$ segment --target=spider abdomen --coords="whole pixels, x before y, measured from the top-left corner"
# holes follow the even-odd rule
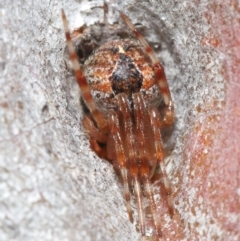
[[[129,39],[123,40],[114,40],[103,45],[94,52],[86,61],[84,65],[84,74],[91,89],[91,93],[97,108],[100,111],[106,116],[110,109],[115,109],[117,106],[117,101],[115,96],[120,93],[125,93],[130,101],[133,93],[142,92],[147,105],[151,105],[158,106],[162,98],[158,87],[155,80],[154,70],[151,61],[137,41]]]

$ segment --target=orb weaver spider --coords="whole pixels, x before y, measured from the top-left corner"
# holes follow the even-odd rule
[[[145,228],[145,217],[143,209],[143,190],[149,201],[155,225],[155,232],[157,236],[162,237],[160,221],[153,193],[153,189],[151,179],[154,173],[156,166],[159,165],[162,173],[165,190],[168,198],[168,203],[170,215],[173,215],[173,208],[170,184],[167,177],[164,164],[164,154],[161,133],[161,129],[172,125],[174,121],[174,107],[162,64],[156,56],[153,50],[141,34],[134,26],[128,17],[124,13],[120,12],[121,17],[126,24],[135,36],[137,40],[126,39],[110,41],[96,49],[94,53],[85,61],[84,65],[80,67],[78,59],[71,37],[65,13],[62,9],[62,18],[64,26],[67,44],[75,76],[80,88],[82,97],[90,113],[84,117],[83,122],[84,129],[88,132],[91,149],[100,157],[106,159],[112,162],[114,167],[120,172],[123,183],[126,206],[130,221],[133,222],[133,216],[130,202],[131,198],[130,190],[133,189],[137,202],[137,206],[141,233],[143,241],[146,233]],[[161,111],[159,106],[163,99],[164,107]]]

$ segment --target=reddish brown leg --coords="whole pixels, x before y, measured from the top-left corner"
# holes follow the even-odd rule
[[[93,118],[97,124],[97,125],[102,131],[107,132],[107,123],[102,114],[102,113],[97,110],[90,91],[90,88],[87,82],[85,77],[80,68],[75,49],[72,42],[70,33],[67,21],[66,16],[63,10],[62,11],[62,18],[65,31],[66,39],[69,51],[70,57],[75,74],[78,83],[81,91],[81,94]]]
[[[130,221],[132,222],[133,220],[132,211],[130,201],[130,195],[128,179],[127,162],[123,144],[122,139],[120,135],[121,131],[120,129],[119,116],[117,112],[111,112],[108,119],[109,121],[109,126],[110,134],[114,143],[115,152],[116,156],[116,160],[112,160],[115,162],[114,164],[120,171],[123,183],[124,191],[126,202],[126,206]]]
[[[144,188],[150,202],[150,205],[155,225],[157,233],[158,236],[162,236],[160,220],[159,219],[159,215],[157,214],[157,210],[153,195],[152,185],[150,181],[150,163],[147,157],[146,148],[147,143],[146,142],[146,136],[149,135],[147,125],[149,125],[149,119],[146,107],[141,93],[138,93],[133,95],[134,108],[134,112],[137,132],[137,138],[139,145],[139,161],[141,164],[139,165],[140,173],[141,180],[144,186]]]
[[[97,128],[91,118],[87,116],[86,115],[83,119],[83,126],[85,130],[88,134],[91,137],[101,143],[106,143],[107,141],[107,135]]]
[[[149,57],[153,63],[156,80],[158,84],[160,90],[163,97],[164,103],[165,103],[164,116],[162,123],[162,127],[168,126],[172,124],[174,121],[174,108],[173,103],[166,78],[164,71],[164,69],[161,63],[155,54],[153,50],[149,45],[145,39],[141,34],[139,31],[137,31],[130,19],[124,14],[120,12],[122,18],[128,26],[132,31],[139,41],[144,48]]]
[[[108,158],[106,157],[108,157],[106,148],[102,148],[96,140],[97,139],[95,139],[91,137],[90,137],[89,141],[91,149],[101,158],[108,160]]]
[[[90,138],[89,141],[91,149],[101,158],[102,158],[106,159],[110,161],[107,154],[107,150],[105,146],[104,147],[99,144],[102,143],[103,145],[106,144],[107,140],[107,135],[101,132],[95,125],[93,121],[90,117],[86,116],[85,116],[83,120],[83,125],[85,130],[88,134]]]
[[[132,119],[130,109],[128,105],[128,101],[126,95],[124,94],[119,94],[118,97],[119,110],[122,118],[123,124],[123,139],[125,143],[125,153],[127,154],[128,160],[128,167],[130,180],[133,186],[137,202],[139,219],[141,232],[143,238],[145,235],[145,218],[143,213],[142,202],[142,193],[141,186],[139,182],[138,173],[138,164],[136,140],[134,133],[134,128],[133,130],[134,125]]]
[[[169,212],[172,218],[174,212],[172,200],[170,183],[167,177],[164,164],[164,157],[163,146],[160,128],[162,124],[159,112],[155,107],[150,107],[148,112],[150,117],[154,140],[156,152],[156,156],[159,164],[160,164],[161,172],[162,172],[165,190],[168,198],[168,202]]]

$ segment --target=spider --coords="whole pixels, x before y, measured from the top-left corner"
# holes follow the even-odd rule
[[[133,24],[130,20],[124,13],[120,12],[121,17],[125,23],[136,37],[136,40],[128,39],[114,40],[106,43],[99,47],[85,62],[83,66],[80,66],[78,59],[71,37],[65,13],[62,9],[62,18],[64,26],[67,44],[69,51],[70,57],[77,81],[80,88],[82,97],[90,113],[83,118],[83,126],[89,136],[90,148],[100,157],[111,161],[113,165],[120,173],[122,179],[126,204],[126,208],[131,222],[133,222],[133,216],[130,202],[132,189],[136,198],[142,241],[146,235],[145,221],[145,217],[143,209],[143,194],[146,196],[150,203],[151,212],[153,217],[155,228],[154,232],[158,238],[162,236],[160,221],[156,205],[153,194],[153,189],[151,179],[154,173],[156,166],[160,165],[164,185],[167,196],[170,215],[173,216],[173,208],[170,184],[165,171],[163,146],[161,134],[161,129],[172,125],[174,121],[174,107],[162,64],[156,56],[153,50],[149,45],[140,32],[136,30]],[[164,107],[160,109],[160,105],[163,100]]]

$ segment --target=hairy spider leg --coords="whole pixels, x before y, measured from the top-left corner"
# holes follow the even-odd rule
[[[91,149],[94,150],[97,155],[101,158],[102,158],[106,159],[110,161],[110,160],[107,155],[107,150],[101,146],[100,145],[99,143],[105,144],[107,141],[108,136],[96,127],[93,121],[89,116],[85,116],[82,121],[85,132],[89,135],[89,141]]]
[[[127,167],[128,165],[130,183],[132,184],[136,198],[137,202],[139,219],[140,221],[140,227],[142,236],[145,236],[145,218],[143,213],[142,202],[142,193],[141,186],[139,181],[138,158],[137,148],[135,134],[134,125],[131,114],[126,94],[122,93],[117,96],[118,100],[120,114],[121,114],[120,118],[122,119],[123,124],[122,128],[124,131],[122,135],[124,144],[125,142],[125,152],[127,156]]]
[[[118,113],[114,111],[112,111],[109,115],[109,128],[112,139],[114,143],[115,153],[116,156],[114,162],[114,166],[120,170],[121,175],[123,183],[124,191],[126,202],[126,206],[130,221],[133,222],[132,209],[131,210],[130,196],[130,192],[128,179],[127,162],[123,143],[122,138],[120,134],[120,126]]]
[[[154,221],[158,237],[162,236],[160,220],[159,221],[159,216],[157,213],[157,208],[154,199],[153,195],[152,184],[150,180],[151,174],[150,165],[150,161],[147,152],[147,137],[151,133],[148,127],[150,122],[148,113],[144,100],[142,96],[142,93],[135,93],[134,95],[133,93],[134,112],[136,128],[137,142],[139,146],[138,145],[139,155],[139,160],[140,166],[139,164],[140,179],[143,184],[145,192],[150,202],[151,211],[153,216]]]
[[[156,107],[150,107],[148,111],[150,118],[150,122],[152,127],[154,140],[155,145],[156,155],[158,163],[159,163],[163,178],[164,185],[168,200],[168,204],[170,216],[172,217],[174,213],[174,210],[172,201],[171,188],[169,180],[168,180],[164,164],[164,155],[162,139],[161,134],[161,121],[159,112]]]
[[[162,123],[162,127],[168,126],[172,124],[174,121],[174,107],[169,88],[166,78],[165,74],[164,69],[160,61],[155,54],[153,50],[142,35],[135,27],[131,21],[124,13],[120,12],[121,16],[124,21],[128,26],[139,41],[144,48],[145,50],[152,62],[154,67],[155,76],[165,104],[164,117]]]
[[[64,10],[62,10],[62,19],[64,27],[67,45],[69,50],[70,57],[75,74],[75,76],[79,85],[81,92],[81,94],[94,120],[101,131],[106,132],[107,132],[107,127],[108,129],[107,123],[102,113],[96,109],[96,107],[91,94],[90,88],[83,73],[80,68],[80,66],[74,46],[72,42],[72,41],[69,29],[66,16],[64,12]]]

